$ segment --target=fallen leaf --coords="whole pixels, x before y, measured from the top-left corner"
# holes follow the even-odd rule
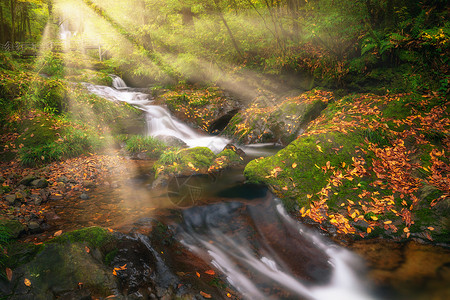
[[[10,268],[6,268],[6,273],[8,281],[11,281],[12,279],[13,272],[12,271]]]
[[[199,277],[201,276],[197,271],[196,273],[197,277],[201,278]]]
[[[90,249],[86,246],[85,247],[85,251],[88,253],[90,253]]]
[[[297,167],[297,163],[293,163],[292,165],[292,169],[293,167],[294,169]]]
[[[61,235],[63,231],[61,230],[58,231],[54,233],[54,237],[60,236]]]
[[[24,280],[24,284],[29,287],[31,286],[31,281],[29,279],[25,278]]]
[[[203,297],[208,298],[212,298],[212,296],[211,295],[206,293],[202,291],[200,291],[200,293]]]
[[[213,270],[208,270],[204,272],[207,274],[210,275],[215,275],[215,271]]]

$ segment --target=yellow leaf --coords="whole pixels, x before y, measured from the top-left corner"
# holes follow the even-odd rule
[[[409,231],[409,228],[407,227],[406,227],[402,230],[406,233],[410,232]]]
[[[370,233],[372,230],[369,226],[367,229],[367,233]]]
[[[392,221],[386,221],[383,223],[387,225],[392,223]]]
[[[316,145],[316,146],[318,150],[319,151],[323,153],[323,151],[320,145]]]
[[[29,279],[25,278],[24,280],[24,284],[29,287],[31,286],[31,281]]]
[[[371,219],[375,221],[379,219],[375,216],[371,216]]]
[[[293,167],[295,169],[297,166],[296,162],[295,164],[294,162],[292,165],[292,169]]]
[[[54,233],[55,238],[56,237],[61,235],[62,234],[62,230],[60,230]]]

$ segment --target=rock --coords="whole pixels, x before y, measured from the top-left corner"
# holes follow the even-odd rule
[[[80,196],[80,199],[84,200],[88,200],[90,198],[88,194],[84,193],[83,192]]]
[[[83,187],[88,188],[94,188],[96,186],[94,182],[90,180],[84,180],[82,184],[83,184]]]
[[[167,146],[172,147],[183,147],[181,148],[187,147],[186,143],[180,139],[173,136],[163,135],[159,135],[161,136],[157,136],[156,138],[166,144]]]
[[[37,177],[35,175],[29,174],[20,181],[20,185],[21,184],[28,186],[32,184],[31,183],[35,180],[36,180]]]
[[[48,181],[46,179],[42,178],[38,179],[36,179],[31,182],[31,184],[33,187],[41,189],[47,187],[48,185]]]
[[[229,111],[212,121],[207,131],[213,134],[217,134],[223,131],[233,117],[239,112],[238,108]]]
[[[30,221],[27,226],[30,233],[35,234],[35,233],[39,233],[43,231],[41,228],[39,223],[35,221]]]
[[[24,231],[25,233],[25,226],[18,221],[16,220],[12,220],[0,217],[0,226],[6,228],[6,229],[9,234],[10,238],[15,239],[19,237]]]
[[[21,201],[25,198],[24,197],[22,193],[21,192],[16,192],[16,194],[15,192],[16,200]]]
[[[3,176],[0,176],[0,184],[4,183],[6,180]]]
[[[11,206],[15,204],[16,199],[16,195],[14,194],[12,195],[7,195],[5,196],[5,200],[7,201],[10,206],[11,204]]]
[[[116,280],[111,271],[100,262],[93,258],[91,254],[86,251],[86,243],[74,242],[72,243],[49,243],[38,252],[31,261],[14,270],[16,276],[10,284],[13,288],[13,294],[19,299],[28,299],[24,296],[33,296],[29,299],[89,299],[91,293],[99,298],[103,298],[111,295],[115,295],[118,288]],[[26,277],[32,284],[26,287],[24,281]]]
[[[43,202],[48,201],[49,198],[51,193],[47,190],[45,189],[41,189],[40,192],[39,192]]]
[[[43,200],[42,197],[41,197],[38,195],[32,195],[31,198],[33,200],[34,204],[38,206],[39,205],[41,204]]]
[[[63,183],[68,183],[69,181],[67,177],[65,176],[61,176],[55,181]]]
[[[63,182],[58,182],[57,185],[58,189],[62,191],[65,189],[66,184]]]

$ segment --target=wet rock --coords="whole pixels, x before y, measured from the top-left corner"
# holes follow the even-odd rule
[[[16,199],[16,200],[21,201],[24,199],[24,196],[22,192],[17,192],[15,193]]]
[[[38,178],[40,179],[36,179],[31,182],[31,184],[33,187],[41,189],[46,187],[48,186],[48,182],[47,180],[43,178]]]
[[[30,174],[31,175],[28,175],[21,180],[20,183],[21,184],[28,186],[32,184],[33,181],[37,179],[38,178],[34,175]]]
[[[18,221],[16,220],[12,220],[0,217],[0,226],[5,227],[9,233],[10,234],[10,238],[16,239],[17,238],[24,232],[25,232],[25,226]]]
[[[41,204],[43,201],[42,197],[41,197],[38,195],[34,195],[33,194],[32,199],[35,205],[41,205]]]
[[[11,204],[11,206],[15,204],[16,200],[16,195],[14,194],[10,195],[6,195],[5,198],[5,199],[10,206]]]
[[[88,188],[94,188],[96,186],[94,182],[90,180],[84,180],[82,184],[83,184],[83,187]]]
[[[39,233],[43,231],[40,226],[40,224],[36,221],[30,221],[27,226],[30,233],[35,234],[35,233]]]
[[[49,243],[29,262],[13,271],[17,275],[10,284],[13,288],[13,294],[19,299],[26,299],[26,296],[32,295],[31,299],[72,299],[91,299],[87,296],[91,294],[97,298],[105,297],[117,294],[117,283],[111,271],[95,259],[85,249],[86,245],[82,243]],[[25,277],[31,282],[31,286],[26,286],[24,282]],[[82,288],[88,291],[80,291],[80,283],[82,283]]]
[[[58,189],[62,191],[65,189],[66,185],[64,182],[58,182],[57,185]]]
[[[70,182],[69,181],[67,177],[65,176],[61,176],[57,178],[57,182],[66,183]]]
[[[49,198],[51,194],[47,189],[41,189],[40,192],[39,192],[43,202],[48,201]]]
[[[223,131],[233,117],[239,112],[238,108],[229,111],[212,121],[208,129],[209,132],[213,134],[217,134]]]
[[[161,135],[162,136],[157,136],[157,139],[161,141],[167,145],[167,146],[174,147],[187,147],[186,143],[180,139],[173,136]]]
[[[83,192],[80,196],[80,199],[83,200],[88,200],[90,198],[88,194],[84,193]]]

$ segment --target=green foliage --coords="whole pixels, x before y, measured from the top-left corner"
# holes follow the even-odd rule
[[[144,152],[150,157],[154,158],[158,158],[163,152],[167,147],[164,143],[157,139],[153,137],[149,136],[143,136],[135,135],[130,137],[125,141],[126,145],[125,149],[129,152],[134,154]]]
[[[181,160],[181,154],[179,149],[174,149],[176,150],[166,150],[163,152],[159,158],[158,162],[162,165],[170,165],[176,162],[179,163]]]

